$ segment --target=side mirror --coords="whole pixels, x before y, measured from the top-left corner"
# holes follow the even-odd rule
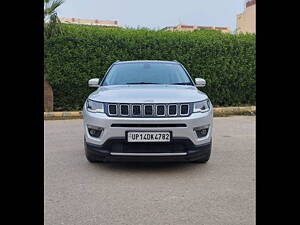
[[[94,79],[90,79],[88,82],[88,86],[91,87],[99,87],[99,81],[101,81],[97,78],[92,78]]]
[[[204,79],[200,78],[195,78],[196,87],[204,87],[206,85],[206,81]]]

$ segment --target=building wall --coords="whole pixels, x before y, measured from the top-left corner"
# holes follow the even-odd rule
[[[237,15],[237,33],[256,33],[256,1],[254,1],[253,0],[248,2],[247,3],[244,13]]]
[[[103,20],[91,20],[87,19],[71,18],[60,18],[60,21],[63,23],[80,24],[90,25],[107,26],[118,26],[117,21]]]
[[[227,27],[222,27],[206,26],[197,26],[187,25],[179,24],[173,27],[168,27],[164,28],[165,30],[178,31],[192,31],[198,29],[203,29],[216,30],[220,30],[221,32],[228,33],[230,32],[230,29]]]

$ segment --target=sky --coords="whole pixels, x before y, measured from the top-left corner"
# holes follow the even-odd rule
[[[237,14],[242,13],[244,9],[244,4],[245,0],[65,0],[64,4],[58,8],[57,12],[59,17],[107,20],[117,20],[119,26],[136,28],[139,27],[146,27],[152,29],[160,29],[169,26],[174,26],[178,24],[182,24],[204,26],[215,26],[230,27],[231,32],[236,29],[236,18]]]

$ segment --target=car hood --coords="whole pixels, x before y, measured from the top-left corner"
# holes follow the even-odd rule
[[[90,94],[89,99],[96,101],[102,102],[117,103],[181,103],[201,101],[207,99],[207,95],[200,91],[194,86],[172,85],[147,85],[123,85],[103,86],[99,87],[96,91]]]

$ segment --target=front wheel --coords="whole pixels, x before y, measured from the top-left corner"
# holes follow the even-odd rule
[[[89,152],[86,142],[85,138],[84,137],[84,142],[85,154],[86,158],[90,163],[103,162],[103,160],[100,160],[91,154]]]
[[[95,163],[99,161],[89,155],[87,154],[86,153],[86,159],[91,163]]]
[[[209,150],[206,155],[202,158],[197,160],[191,161],[194,163],[207,163],[210,158],[211,152],[211,150],[212,142],[211,142]]]
[[[207,163],[208,159],[209,161],[210,156],[206,157],[205,158],[193,161],[191,162],[196,163]]]

